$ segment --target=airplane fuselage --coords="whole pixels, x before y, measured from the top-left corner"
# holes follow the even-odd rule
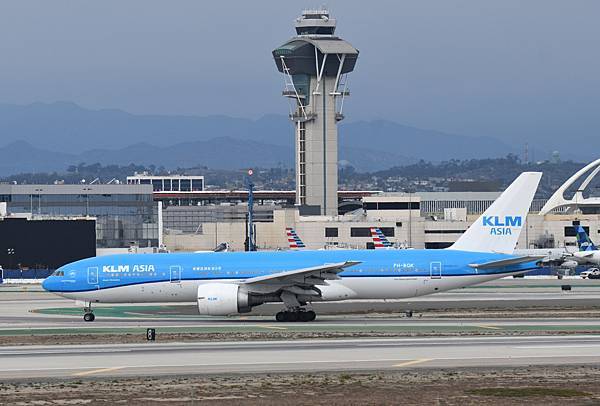
[[[573,255],[580,264],[585,265],[600,265],[600,250],[592,250],[590,251],[579,251],[574,253]]]
[[[327,285],[317,287],[322,292],[318,300],[326,301],[354,299],[399,299],[425,295],[471,285],[534,269],[536,264],[527,263],[485,270],[474,268],[469,264],[478,264],[510,258],[510,255],[449,250],[356,250],[306,251],[204,253],[206,254],[125,254],[85,259],[64,266],[44,282],[45,289],[68,298],[90,302],[116,303],[155,302],[196,302],[198,285],[209,283],[241,283],[250,278],[330,263],[356,261],[361,262],[339,273],[340,279],[328,281]]]

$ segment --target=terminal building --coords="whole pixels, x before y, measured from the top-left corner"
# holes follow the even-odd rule
[[[378,227],[396,247],[404,247],[438,249],[450,246],[470,225],[499,196],[501,192],[448,192],[392,193],[362,192],[363,196],[353,202],[356,209],[336,216],[303,215],[299,206],[266,203],[255,206],[257,249],[277,250],[289,248],[285,228],[294,228],[308,249],[347,248],[363,249],[372,247],[370,227]],[[168,209],[163,211],[165,218],[165,231],[164,240],[167,249],[173,251],[209,250],[222,242],[227,242],[232,250],[243,250],[245,241],[247,204],[242,202],[225,205],[190,207],[191,212],[198,212],[199,207],[206,211],[203,217],[188,218],[179,221],[167,220]],[[543,215],[539,214],[547,199],[534,199],[518,244],[518,248],[545,248],[574,246],[577,242],[573,224],[579,222],[587,230],[593,241],[600,241],[600,214],[583,214],[576,210],[567,211],[560,207]],[[186,209],[180,205],[179,210]]]
[[[189,193],[200,192],[204,190],[204,176],[182,175],[177,175],[155,176],[144,172],[142,173],[136,173],[132,176],[127,176],[127,184],[138,185],[152,185],[153,193],[164,193],[168,192]]]
[[[173,251],[211,250],[220,243],[227,242],[232,250],[243,250],[246,235],[247,191],[171,191],[167,197],[163,191],[153,191],[152,184],[134,184],[116,185],[0,185],[0,201],[5,203],[5,217],[21,217],[40,220],[79,218],[95,220],[96,246],[99,254],[106,252],[130,251],[132,247],[158,249],[162,236],[166,250]],[[338,196],[339,213],[335,216],[315,215],[303,213],[302,207],[291,203],[295,201],[294,191],[258,191],[254,215],[258,249],[289,249],[285,228],[294,228],[309,249],[336,248],[371,248],[370,227],[379,227],[392,243],[399,247],[430,248],[444,248],[453,243],[496,198],[501,192],[448,192],[386,193],[375,191],[339,191]],[[585,204],[585,210],[571,210],[564,206],[552,208],[542,216],[538,214],[547,203],[547,199],[535,199],[519,242],[520,248],[573,246],[576,240],[572,222],[580,222],[594,241],[600,241],[600,215],[593,204]],[[194,194],[191,199],[185,200],[185,194]],[[178,204],[168,204],[170,199]]]
[[[153,197],[152,185],[141,184],[137,185],[111,184],[80,184],[24,185],[0,184],[0,202],[5,202],[7,216],[25,217],[31,219],[36,219],[84,217],[94,218],[96,222],[96,247],[100,249],[108,249],[138,247],[158,247],[159,242],[158,217],[158,209]]]

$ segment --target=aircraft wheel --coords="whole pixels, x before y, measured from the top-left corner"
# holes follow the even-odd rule
[[[89,322],[91,322],[95,320],[95,315],[92,313],[88,313],[84,314],[84,321]]]
[[[276,321],[281,322],[285,322],[286,320],[286,313],[284,312],[278,312],[276,315]]]
[[[286,312],[286,321],[295,322],[299,321],[299,313],[297,312]]]
[[[313,311],[303,311],[298,314],[299,316],[299,321],[306,322],[312,321],[315,320],[316,316],[316,313]]]
[[[302,322],[308,322],[310,319],[310,315],[309,313],[305,311],[302,311],[298,313],[298,320]]]

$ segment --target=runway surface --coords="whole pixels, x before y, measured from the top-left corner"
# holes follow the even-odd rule
[[[60,300],[38,301],[29,308],[22,303],[0,302],[0,335],[39,334],[122,333],[143,333],[146,328],[156,328],[159,333],[167,332],[214,333],[243,332],[335,332],[440,333],[497,331],[514,332],[556,331],[575,332],[600,332],[600,313],[595,317],[577,317],[577,311],[572,312],[570,317],[553,317],[553,312],[545,312],[544,316],[533,317],[524,315],[515,315],[511,317],[495,317],[486,312],[473,316],[440,314],[438,317],[429,315],[407,318],[402,314],[373,313],[369,314],[346,314],[320,315],[315,322],[303,323],[276,323],[272,316],[249,316],[215,317],[185,314],[190,306],[119,306],[117,311],[112,307],[98,309],[96,321],[89,323],[83,322],[81,312],[78,308],[60,307],[55,306],[72,306],[72,302]],[[66,314],[41,314],[30,311],[45,307],[53,309],[67,309]],[[120,316],[111,316],[115,312]]]
[[[272,315],[281,308],[280,304],[263,305],[258,308],[260,312],[233,317],[206,317],[198,315],[196,305],[153,304],[149,305],[100,305],[96,307],[96,321],[92,323],[83,322],[81,308],[73,302],[45,292],[38,286],[0,286],[0,335],[20,333],[52,333],[56,334],[86,332],[140,332],[148,326],[174,332],[184,331],[209,332],[289,330],[294,331],[377,331],[392,332],[413,331],[445,332],[501,329],[515,331],[557,330],[572,331],[600,331],[600,317],[577,317],[578,308],[585,308],[587,312],[600,310],[600,281],[588,280],[538,280],[508,279],[473,287],[412,299],[408,301],[359,301],[318,304],[313,306],[319,315],[315,323],[274,323]],[[536,308],[546,306],[558,309],[570,308],[575,309],[568,318],[555,318],[552,311],[541,317],[495,317],[484,311],[480,317],[431,317],[431,313],[439,309],[462,311],[494,308],[505,313],[510,309]],[[387,314],[391,311],[400,312],[408,309],[415,310],[415,318],[403,318],[401,313]],[[573,291],[561,291],[560,286],[566,283],[573,284]],[[420,318],[419,307],[425,308],[425,317]]]
[[[600,363],[600,282],[594,281],[504,281],[403,301],[359,301],[314,305],[319,315],[314,323],[275,323],[272,316],[282,305],[261,306],[261,312],[233,317],[205,317],[198,315],[195,305],[156,304],[127,306],[100,305],[96,307],[97,320],[92,323],[83,323],[81,309],[75,303],[41,291],[39,287],[0,287],[0,339],[11,345],[20,342],[18,336],[52,337],[59,345],[0,346],[0,379],[46,378],[50,377],[145,376],[194,374],[374,370],[389,370],[408,368],[591,364]],[[180,341],[183,333],[221,333],[217,341]],[[60,345],[66,336],[87,334],[95,345]],[[246,333],[278,333],[269,337],[282,341],[221,341],[246,339]],[[532,318],[525,312],[540,307],[562,310],[570,307],[569,316],[556,317],[552,310],[540,311]],[[157,342],[145,342],[145,330],[150,327],[157,329]],[[336,336],[327,333],[342,333],[343,339],[301,339],[314,336],[314,332],[326,337]],[[406,319],[399,311],[414,309],[416,317]],[[133,334],[132,344],[121,344],[124,333]],[[561,291],[561,284],[573,283],[572,291]],[[410,337],[414,335],[443,335],[455,337]],[[161,342],[170,333],[176,342]],[[43,338],[29,343],[51,343]],[[479,309],[500,309],[490,313]],[[102,341],[112,334],[112,341]],[[425,317],[418,317],[423,308]],[[511,315],[513,308],[521,311]],[[557,332],[561,335],[542,335]]]
[[[488,367],[505,366],[594,364],[600,363],[600,335],[587,336],[446,338],[331,340],[308,340],[286,341],[173,344],[150,343],[129,345],[4,347],[0,349],[0,380],[13,379],[61,377],[168,375],[234,373],[376,370],[390,370],[404,368],[448,368],[484,366]]]

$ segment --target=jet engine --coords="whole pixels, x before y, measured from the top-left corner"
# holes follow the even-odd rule
[[[201,284],[198,288],[197,297],[199,313],[203,315],[208,315],[221,316],[239,313],[245,313],[250,311],[251,307],[249,303],[249,295],[247,291],[236,284],[218,283]]]
[[[573,260],[569,260],[562,262],[560,265],[561,268],[565,268],[570,269],[575,268],[578,266],[578,262]]]

